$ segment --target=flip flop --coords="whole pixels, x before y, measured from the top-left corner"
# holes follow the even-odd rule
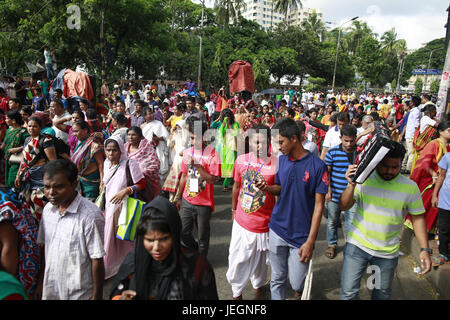
[[[336,256],[336,247],[334,246],[328,246],[328,247],[325,252],[325,256],[331,259],[334,259]]]

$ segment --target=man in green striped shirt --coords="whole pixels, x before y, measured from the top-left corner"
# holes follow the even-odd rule
[[[340,298],[344,300],[357,299],[360,288],[360,282],[367,265],[371,264],[371,270],[375,272],[375,282],[372,293],[372,300],[388,300],[391,295],[391,285],[397,265],[400,242],[399,236],[406,213],[411,214],[415,235],[421,247],[420,257],[423,270],[422,274],[429,272],[431,268],[430,252],[424,216],[424,209],[419,190],[415,182],[400,174],[402,160],[407,150],[400,144],[395,142],[395,148],[389,152],[363,184],[356,184],[351,179],[356,170],[356,165],[350,165],[346,175],[348,185],[341,197],[339,203],[341,210],[345,211],[352,207],[356,201],[357,209],[348,231],[346,246],[344,252],[344,260],[341,278],[341,285]]]

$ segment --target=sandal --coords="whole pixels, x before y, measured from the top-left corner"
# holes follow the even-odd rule
[[[449,259],[445,256],[441,254],[438,256],[436,256],[431,258],[432,262],[432,266],[436,267],[437,266],[443,265],[448,262],[449,262]]]
[[[334,259],[336,256],[336,248],[335,246],[331,246],[329,245],[325,252],[325,256],[331,259]]]

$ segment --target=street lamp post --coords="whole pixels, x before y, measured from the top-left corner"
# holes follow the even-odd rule
[[[423,91],[425,91],[426,86],[428,79],[428,71],[430,67],[432,55],[434,51],[442,50],[445,48],[439,48],[435,49],[428,49],[430,50],[430,54],[427,67],[425,74],[424,84],[422,92]]]
[[[338,56],[338,52],[340,43],[341,29],[342,26],[347,23],[355,20],[358,19],[358,16],[357,16],[341,24],[338,28],[339,29],[337,45],[336,51],[336,55],[334,68],[333,77],[332,88],[332,92],[334,92],[335,81],[336,75],[337,64]]]

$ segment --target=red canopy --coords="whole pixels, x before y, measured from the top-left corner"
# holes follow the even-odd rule
[[[245,61],[241,60],[237,60],[232,63],[229,69],[228,78],[229,76],[230,93],[245,91],[254,92],[254,75],[251,64]]]

